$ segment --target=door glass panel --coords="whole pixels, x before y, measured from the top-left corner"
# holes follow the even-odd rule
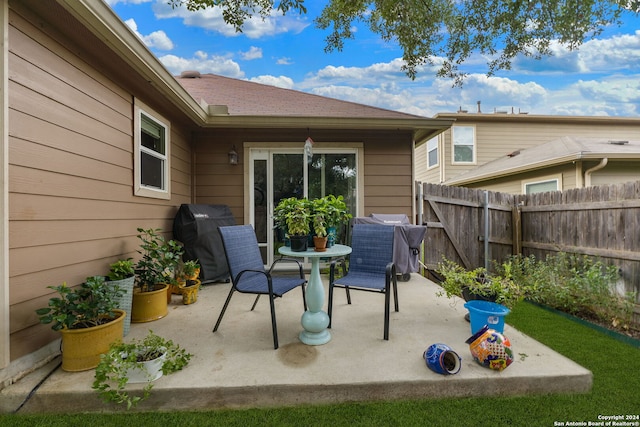
[[[273,207],[277,206],[282,199],[293,197],[300,198],[304,197],[304,157],[302,153],[296,154],[288,154],[274,153],[272,157],[273,183]],[[284,244],[284,231],[274,229],[273,246],[273,252],[276,256],[278,248]]]
[[[330,154],[321,153],[314,154],[308,169],[308,189],[309,199],[313,199],[323,197],[330,194],[337,196],[342,195],[347,206],[354,217],[356,213],[356,195],[357,181],[356,158],[355,153],[337,154]],[[344,230],[338,230],[338,241],[344,241],[343,236]]]

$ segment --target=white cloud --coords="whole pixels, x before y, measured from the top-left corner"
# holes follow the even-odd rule
[[[289,77],[285,76],[281,76],[277,77],[268,75],[259,76],[249,79],[249,81],[288,89],[293,89],[294,84],[293,80]]]
[[[278,65],[292,65],[293,63],[293,61],[288,57],[277,58],[276,63]]]
[[[180,57],[173,55],[164,55],[159,58],[163,64],[172,74],[177,75],[186,70],[195,70],[203,73],[211,73],[239,79],[244,78],[244,73],[240,68],[239,64],[230,59],[218,56],[207,57],[201,51],[199,55],[190,59]]]
[[[124,22],[143,42],[147,47],[166,51],[174,49],[174,44],[166,34],[165,32],[161,30],[153,32],[146,36],[142,34],[138,31],[137,24],[134,19],[129,19]]]
[[[242,34],[251,39],[256,39],[266,36],[270,36],[283,33],[290,33],[297,34],[306,28],[309,24],[306,19],[292,12],[284,16],[278,12],[274,12],[263,20],[260,16],[255,16],[245,22],[243,28],[243,32],[239,33],[230,25],[226,24],[222,16],[222,9],[218,7],[208,8],[197,11],[188,11],[184,5],[174,9],[164,0],[157,0],[153,7],[156,18],[161,19],[176,18],[180,18],[185,25],[201,28],[219,33],[227,37],[231,37],[238,36]]]
[[[243,60],[252,60],[262,58],[263,54],[262,49],[254,46],[251,46],[249,50],[241,53],[241,56]]]

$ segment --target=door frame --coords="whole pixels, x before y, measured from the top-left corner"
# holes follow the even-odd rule
[[[267,153],[267,174],[268,178],[267,193],[267,229],[273,229],[273,207],[272,169],[271,154],[278,153],[304,152],[304,142],[282,142],[278,143],[268,142],[245,142],[243,145],[244,169],[243,173],[245,178],[244,199],[244,224],[252,224],[255,228],[253,189],[254,182],[253,169],[254,153],[260,153],[262,158]],[[357,171],[356,178],[356,216],[360,216],[364,203],[364,147],[362,142],[314,142],[313,153],[335,153],[339,151],[354,153],[356,157],[356,167]],[[267,233],[267,265],[271,265],[274,259],[274,241],[272,233]],[[304,171],[305,180],[304,193],[308,192],[307,171]]]

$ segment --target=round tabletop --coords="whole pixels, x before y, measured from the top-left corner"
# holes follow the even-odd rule
[[[351,253],[352,249],[351,247],[344,245],[336,244],[331,247],[326,249],[326,251],[318,252],[313,249],[315,248],[310,248],[306,251],[299,252],[295,251],[292,251],[290,247],[284,246],[280,247],[278,250],[279,253],[286,256],[301,257],[317,258],[328,257],[334,257],[347,255]]]

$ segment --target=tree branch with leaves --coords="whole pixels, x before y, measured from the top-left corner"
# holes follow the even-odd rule
[[[556,43],[570,50],[578,49],[582,43],[599,35],[607,27],[620,24],[624,14],[640,14],[640,0],[429,0],[330,0],[315,21],[318,28],[330,31],[326,38],[326,52],[343,50],[345,41],[356,38],[354,29],[359,22],[366,25],[386,42],[396,42],[403,52],[403,70],[413,80],[424,66],[435,67],[437,76],[453,79],[456,85],[461,85],[467,75],[460,67],[475,54],[485,58],[489,77],[500,70],[509,70],[518,55],[539,59],[552,54],[552,45]],[[173,7],[184,5],[191,11],[217,6],[222,8],[224,20],[240,32],[245,21],[256,15],[265,19],[275,10],[285,14],[290,11],[306,13],[304,0],[282,0],[276,5],[273,0],[168,0]]]

